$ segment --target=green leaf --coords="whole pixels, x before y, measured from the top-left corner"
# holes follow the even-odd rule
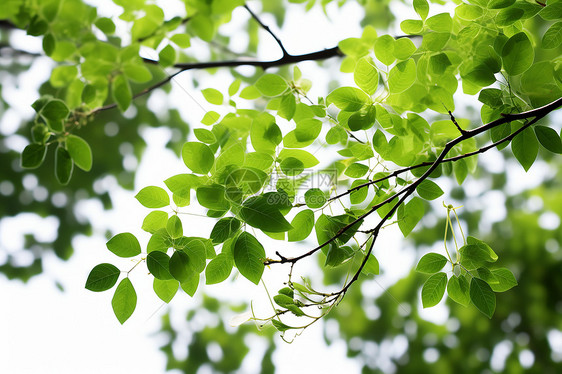
[[[379,269],[379,263],[376,257],[372,254],[371,254],[367,260],[367,261],[361,272],[366,275],[378,275],[380,270]]]
[[[438,32],[451,32],[453,24],[452,18],[449,13],[440,13],[429,18],[425,21],[425,25],[432,30]]]
[[[73,170],[73,163],[71,158],[67,150],[59,146],[56,151],[55,156],[55,174],[57,179],[61,184],[66,185],[69,181],[71,177]]]
[[[176,250],[170,259],[169,264],[169,271],[173,277],[181,283],[189,281],[192,277],[196,275],[195,271],[190,265],[190,258],[184,251],[180,250]],[[150,253],[156,253],[155,251]]]
[[[403,32],[410,35],[415,34],[419,34],[423,29],[423,21],[419,20],[405,20],[400,23],[400,27]]]
[[[139,243],[137,239],[133,234],[129,233],[121,233],[112,237],[106,244],[107,248],[117,256],[126,258],[135,256],[141,253],[141,248]]]
[[[143,221],[142,228],[143,230],[153,234],[159,230],[166,227],[168,219],[168,213],[161,211],[152,211],[147,215]]]
[[[239,220],[233,217],[228,217],[219,220],[214,226],[210,235],[210,238],[213,242],[214,245],[219,244],[224,242],[240,229],[241,223]]]
[[[106,35],[113,34],[115,31],[115,25],[111,19],[104,17],[100,17],[102,18],[98,18],[95,22],[95,26]]]
[[[337,107],[342,110],[352,112],[359,110],[365,104],[370,100],[368,96],[361,90],[357,88],[353,87],[339,87],[331,92],[326,98],[327,104],[333,103]]]
[[[56,99],[50,99],[41,110],[40,114],[47,120],[52,122],[61,121],[65,120],[68,116],[70,112],[66,104],[62,100]]]
[[[80,168],[85,171],[90,171],[92,166],[92,152],[90,147],[88,143],[83,139],[77,136],[73,135],[68,135],[65,140],[66,148],[72,159],[75,164]]]
[[[515,3],[515,0],[491,0],[487,5],[488,9],[500,9],[509,7]]]
[[[398,209],[398,225],[402,233],[405,237],[413,230],[424,214],[424,208],[422,200],[416,197],[415,197],[406,204],[402,204]]]
[[[118,279],[120,274],[120,270],[112,264],[106,263],[101,264],[97,265],[93,268],[88,276],[86,283],[85,288],[91,291],[98,292],[105,291],[111,289],[116,283]]]
[[[440,302],[443,297],[447,284],[447,275],[442,272],[434,274],[427,279],[422,288],[421,295],[423,307],[426,308],[431,307],[436,305]]]
[[[202,174],[207,174],[211,169],[214,163],[214,152],[205,144],[197,142],[186,142],[182,148],[182,158],[186,166],[195,173]]]
[[[166,252],[171,245],[171,239],[167,235],[167,233],[165,229],[160,230],[152,235],[147,245],[147,253],[151,253],[153,251],[159,251]],[[167,223],[167,216],[166,221]]]
[[[440,254],[436,253],[426,253],[420,260],[416,268],[418,272],[431,274],[436,273],[442,270],[445,265],[448,261],[447,258]]]
[[[295,216],[291,222],[292,229],[288,231],[288,241],[292,242],[305,240],[310,234],[314,226],[314,214],[311,210],[307,209],[300,212]]]
[[[483,9],[480,7],[476,5],[469,5],[464,3],[460,3],[462,4],[455,8],[455,14],[460,18],[467,21],[472,21],[481,17],[483,13]]]
[[[264,96],[274,97],[283,94],[289,87],[287,82],[281,76],[273,74],[264,74],[256,81],[255,86]]]
[[[492,251],[493,255],[490,253],[491,249],[485,244],[468,241],[468,244],[460,248],[461,260],[462,265],[469,269],[475,269],[486,265],[487,261],[489,263],[497,261],[497,255]]]
[[[172,66],[176,61],[176,51],[173,46],[168,44],[160,51],[158,55],[159,59],[158,60],[159,64],[164,67]]]
[[[282,149],[279,155],[279,159],[282,160],[289,157],[293,157],[301,161],[305,168],[311,168],[315,166],[319,163],[318,159],[308,152],[304,150],[296,149]]]
[[[401,38],[396,40],[394,44],[394,55],[397,59],[401,60],[405,60],[409,58],[415,52],[417,48],[413,42],[408,38]]]
[[[210,103],[216,105],[222,105],[224,100],[223,94],[219,91],[217,89],[211,88],[206,88],[208,89],[203,89],[201,92],[206,100]]]
[[[217,140],[214,134],[210,131],[206,129],[202,129],[198,128],[193,130],[193,132],[197,139],[202,142],[208,144],[212,144],[217,142]]]
[[[289,330],[294,328],[292,327],[291,327],[278,320],[274,319],[271,320],[273,326],[280,332],[283,332]]]
[[[123,74],[114,77],[111,90],[113,99],[116,103],[119,109],[123,112],[127,110],[130,105],[132,101],[132,93],[131,88],[128,81]]]
[[[304,197],[305,197],[305,201],[306,205],[310,208],[315,209],[323,207],[327,200],[323,191],[318,188],[312,188],[308,190],[307,190]]]
[[[526,71],[532,64],[534,60],[534,50],[530,41],[526,33],[521,32],[512,36],[505,44],[502,50],[502,55],[503,67],[508,74],[513,76],[518,75]]]
[[[403,92],[411,86],[412,86],[416,79],[416,65],[413,59],[409,59],[405,61],[402,61],[395,65],[390,71],[388,80],[389,88],[391,93],[399,93]]]
[[[534,162],[538,154],[538,143],[537,138],[535,134],[531,128],[527,128],[514,137],[511,143],[512,152],[516,158],[527,172]]]
[[[505,268],[498,268],[493,270],[492,268],[491,273],[495,278],[499,282],[497,283],[489,284],[494,292],[504,292],[514,287],[518,284],[513,274],[509,269]]]
[[[252,123],[250,131],[250,136],[252,145],[256,151],[269,154],[273,154],[277,146],[282,141],[282,135],[281,131],[275,122],[275,118],[271,115],[267,113],[263,113],[255,118]]]
[[[282,171],[285,175],[290,176],[296,176],[300,174],[304,171],[304,167],[303,162],[298,159],[293,157],[284,158],[280,165]]]
[[[24,148],[22,153],[21,162],[21,166],[24,168],[36,168],[40,166],[43,162],[46,154],[47,148],[46,146],[42,144],[33,143],[28,145]]]
[[[172,215],[168,220],[166,226],[166,230],[169,235],[172,239],[177,239],[183,236],[183,230],[182,223],[180,219],[177,215]]]
[[[540,16],[545,20],[556,20],[562,18],[562,3],[558,2],[549,1],[547,6],[543,8],[542,9],[539,13]]]
[[[274,197],[274,195],[258,195],[250,198],[243,202],[242,207],[240,211],[240,215],[243,220],[251,226],[255,227],[264,231],[273,233],[289,231],[293,228],[281,213],[278,203]]]
[[[253,236],[247,232],[243,232],[237,239],[233,251],[234,261],[238,269],[243,276],[252,282],[257,285],[260,280],[264,270],[265,252],[263,247],[259,241]]]
[[[562,154],[562,142],[560,137],[557,132],[553,129],[549,127],[544,126],[540,126],[536,125],[534,129],[538,140],[543,147],[553,153]]]
[[[230,276],[234,263],[231,256],[224,253],[222,253],[210,261],[205,270],[206,284],[215,284],[220,283],[227,279]]]
[[[162,280],[154,277],[153,285],[153,289],[156,294],[160,299],[166,303],[170,302],[176,294],[179,287],[179,282],[176,280],[170,279],[172,280]]]
[[[414,0],[413,3],[414,9],[419,16],[424,20],[426,19],[429,11],[429,5],[427,1],[428,0]]]
[[[170,272],[170,257],[166,253],[159,251],[152,251],[147,255],[146,261],[148,269],[153,276],[158,279],[162,280],[166,280],[173,279],[172,275]]]
[[[140,190],[134,197],[144,206],[148,208],[161,208],[169,205],[170,201],[169,197],[167,193],[163,188],[155,186],[147,186]]]
[[[430,180],[424,179],[416,188],[416,192],[424,199],[429,200],[433,200],[443,195],[444,192],[442,190],[437,184]]]
[[[336,267],[342,264],[352,257],[355,254],[352,248],[348,246],[340,246],[333,242],[329,244],[327,252],[326,259],[324,266],[327,267]]]
[[[203,206],[209,209],[213,210],[222,211],[226,211],[230,209],[230,204],[225,195],[225,188],[221,185],[215,184],[208,186],[201,186],[197,188],[196,193],[197,201]]]
[[[369,171],[369,167],[366,165],[358,163],[354,163],[347,167],[347,168],[344,173],[346,175],[350,177],[351,178],[359,178],[363,176]]]
[[[112,299],[112,307],[115,314],[120,323],[122,324],[131,316],[134,311],[136,307],[137,300],[137,296],[133,286],[129,278],[124,278],[119,284]]]
[[[354,74],[354,80],[357,85],[365,92],[370,95],[374,94],[378,86],[378,82],[379,78],[378,71],[370,59],[366,58],[361,58],[357,63],[355,67]]]
[[[454,301],[464,306],[468,306],[470,303],[469,284],[464,275],[457,276],[453,275],[449,280],[447,286],[447,292],[450,298]]]
[[[200,278],[199,274],[195,273],[193,276],[186,281],[180,283],[181,288],[189,295],[193,297],[198,287]]]
[[[470,299],[477,309],[491,319],[494,313],[496,305],[496,297],[494,293],[489,284],[479,278],[473,277],[470,283]]]

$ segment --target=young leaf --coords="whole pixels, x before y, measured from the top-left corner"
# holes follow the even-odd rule
[[[93,268],[88,276],[86,283],[85,288],[91,291],[98,292],[104,291],[108,290],[113,287],[116,283],[120,274],[120,270],[112,264],[106,263],[101,264],[97,265]]]
[[[183,236],[183,230],[182,223],[180,219],[177,215],[172,215],[168,220],[166,225],[166,229],[168,233],[169,236],[173,239],[177,239]]]
[[[479,310],[489,318],[492,318],[496,305],[496,297],[494,293],[489,284],[479,278],[473,277],[470,283],[470,298],[472,302],[477,308]]]
[[[398,225],[402,233],[405,237],[413,230],[424,214],[424,208],[422,200],[416,197],[414,197],[411,201],[406,204],[401,205],[398,209]]]
[[[281,213],[275,199],[271,196],[260,195],[252,197],[243,202],[242,207],[240,211],[240,215],[243,220],[250,225],[266,232],[276,233],[277,232],[284,232],[293,228]]]
[[[427,200],[433,200],[443,195],[444,192],[442,190],[437,184],[430,180],[424,179],[416,188],[416,192],[423,198]]]
[[[403,92],[411,86],[412,86],[416,79],[416,64],[413,59],[407,59],[409,60],[402,61],[395,65],[390,71],[388,80],[389,88],[391,93],[399,93]]]
[[[222,243],[232,236],[240,228],[241,222],[237,219],[233,217],[228,217],[219,220],[214,226],[210,235],[210,239],[212,240],[214,245]]]
[[[193,297],[197,289],[199,284],[200,278],[199,274],[195,273],[193,276],[186,281],[180,283],[180,286],[184,292],[186,292],[189,296]]]
[[[531,42],[525,32],[521,32],[512,36],[505,44],[502,50],[502,56],[503,66],[507,73],[513,76],[521,74],[531,66],[534,60],[534,50]]]
[[[288,231],[288,241],[292,242],[297,241],[302,241],[306,239],[310,234],[314,226],[314,214],[311,210],[307,209],[298,213],[294,218],[291,223],[292,229]]]
[[[440,254],[436,253],[426,253],[420,260],[416,268],[417,272],[432,274],[441,271],[447,262],[447,258]]]
[[[90,171],[92,166],[92,152],[90,147],[88,143],[83,139],[77,136],[73,135],[68,135],[65,142],[67,150],[75,164],[80,168],[85,171]]]
[[[449,280],[447,286],[447,292],[450,298],[454,301],[464,306],[468,306],[470,303],[469,288],[469,284],[464,275],[457,276],[453,275]]]
[[[61,100],[56,99],[52,99],[47,102],[43,107],[39,113],[49,122],[57,122],[65,120],[68,116],[70,112],[66,104]]]
[[[170,271],[170,258],[166,253],[159,251],[152,251],[147,255],[146,261],[148,269],[153,276],[158,279],[165,280],[174,279]]]
[[[369,101],[369,97],[365,93],[359,89],[354,87],[341,87],[332,91],[326,98],[327,104],[333,103],[337,107],[342,110],[350,112],[358,111],[365,104]]]
[[[206,129],[205,129],[198,128],[193,130],[193,132],[197,139],[202,142],[208,144],[212,144],[217,142],[217,140],[213,132],[210,131]]]
[[[490,285],[494,292],[504,292],[514,287],[518,284],[513,274],[509,269],[505,268],[497,268],[490,271],[497,281],[498,282]]]
[[[121,233],[112,237],[106,244],[107,248],[117,256],[126,258],[135,256],[141,253],[141,248],[139,243],[137,239],[133,234],[129,233]]]
[[[379,273],[379,263],[376,257],[375,257],[372,253],[367,260],[367,261],[361,272],[366,275],[378,275]]]
[[[244,231],[237,239],[233,251],[234,261],[238,269],[243,276],[252,282],[257,285],[260,280],[264,270],[265,250],[259,241],[254,236]]]
[[[557,132],[553,129],[549,127],[543,126],[535,126],[534,129],[538,140],[542,146],[551,152],[559,154],[562,154],[562,142],[560,137]]]
[[[379,77],[378,72],[376,68],[370,59],[364,57],[360,59],[357,63],[355,67],[354,76],[354,80],[357,85],[358,86],[369,95],[373,95],[378,87],[378,83]]]
[[[278,320],[274,319],[271,320],[271,321],[273,325],[279,332],[283,332],[289,330],[294,328],[292,327],[291,327]]]
[[[224,253],[222,253],[210,261],[205,270],[206,284],[215,284],[220,283],[227,279],[230,276],[234,263],[231,256]]]
[[[307,190],[304,197],[305,197],[305,201],[306,205],[310,208],[315,209],[323,207],[326,202],[326,198],[324,192],[318,188],[312,188],[308,190]]]
[[[207,174],[211,169],[214,163],[214,154],[212,150],[205,144],[196,142],[186,142],[182,148],[182,158],[186,166],[195,173],[200,174]]]
[[[169,205],[170,203],[169,195],[167,193],[163,188],[154,186],[148,186],[140,190],[135,197],[142,205],[148,208],[161,208]]]
[[[137,300],[137,296],[133,286],[129,278],[124,278],[119,284],[112,299],[112,307],[115,314],[120,323],[122,324],[131,316],[134,311],[136,307]]]
[[[60,184],[66,185],[69,181],[71,177],[73,169],[73,163],[71,158],[67,150],[62,147],[57,147],[55,155],[55,175]]]
[[[47,148],[46,146],[42,144],[33,143],[28,145],[24,148],[22,153],[21,162],[21,166],[24,168],[36,168],[40,166],[43,162],[46,154]]]
[[[146,231],[152,234],[163,228],[165,228],[168,221],[168,213],[161,211],[152,211],[147,215],[143,221],[141,228]]]
[[[537,156],[538,152],[538,143],[537,138],[535,134],[531,128],[527,128],[516,136],[515,136],[511,143],[512,151],[514,155],[527,172],[534,162]]]
[[[447,275],[442,272],[434,274],[427,279],[422,288],[421,294],[423,307],[426,308],[434,306],[438,304],[441,300],[444,294],[446,288],[447,282]]]
[[[222,105],[224,100],[224,98],[221,92],[213,88],[206,88],[208,89],[203,89],[201,92],[206,100],[210,103],[216,105]]]
[[[427,1],[428,0],[414,0],[413,3],[414,9],[419,16],[424,20],[426,19],[429,11],[429,5]]]
[[[265,96],[273,97],[278,96],[284,93],[287,89],[289,87],[287,82],[283,78],[278,75],[272,74],[265,74],[258,79],[255,84],[256,88]]]
[[[168,236],[166,230],[164,229],[162,234],[162,230],[159,230],[151,236],[147,245],[147,253],[151,253],[152,251],[156,251],[167,252],[168,248],[171,247],[171,240]],[[166,221],[167,223],[167,218]]]
[[[546,49],[552,49],[556,48],[562,44],[562,22],[557,22],[551,26],[545,33],[542,39],[542,47]]]
[[[153,285],[153,289],[159,298],[166,303],[170,302],[176,294],[179,287],[179,282],[176,280],[170,279],[172,280],[162,280],[154,277]]]
[[[114,77],[112,84],[112,93],[113,99],[116,103],[119,109],[123,112],[129,107],[132,101],[132,95],[131,88],[128,81],[124,75],[121,74]]]
[[[190,259],[188,255],[184,251],[180,250],[176,250],[170,259],[169,264],[169,270],[172,276],[177,280],[182,283],[186,282],[191,278],[197,274],[190,265]]]

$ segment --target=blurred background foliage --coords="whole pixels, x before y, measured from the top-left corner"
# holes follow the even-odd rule
[[[353,287],[341,304],[322,322],[327,344],[343,340],[348,348],[347,355],[362,364],[363,373],[391,372],[402,373],[438,372],[455,373],[527,372],[562,373],[562,260],[560,220],[562,216],[562,162],[544,153],[540,166],[548,170],[547,176],[537,187],[512,195],[506,194],[510,183],[516,183],[508,167],[496,174],[481,166],[477,178],[481,188],[477,195],[458,187],[452,191],[456,201],[466,206],[458,212],[469,234],[483,239],[499,254],[501,265],[513,270],[520,284],[514,289],[498,296],[497,310],[490,321],[474,308],[465,308],[448,300],[445,320],[437,325],[420,317],[420,288],[425,276],[413,272],[384,291],[371,280],[365,280]],[[75,169],[77,174],[68,186],[60,186],[53,175],[53,153],[47,154],[46,165],[34,170],[21,170],[19,146],[30,131],[29,118],[20,118],[21,122],[0,133],[0,220],[27,214],[56,218],[58,223],[56,237],[49,241],[39,240],[29,231],[21,248],[8,250],[0,236],[0,272],[8,278],[26,281],[42,272],[42,258],[49,252],[66,261],[72,254],[72,239],[78,235],[90,235],[92,227],[76,208],[82,200],[96,199],[108,210],[113,206],[108,192],[101,181],[111,177],[123,188],[133,190],[136,167],[146,146],[141,130],[145,127],[169,127],[173,134],[168,146],[177,153],[188,136],[189,126],[174,108],[161,107],[157,114],[146,106],[150,95],[134,100],[133,108],[123,115],[116,110],[101,113],[77,134],[87,139],[95,153],[94,167],[88,174]],[[261,373],[275,373],[273,355],[280,340],[272,328],[259,331],[250,324],[231,329],[220,319],[191,325],[187,336],[176,328],[167,313],[163,318],[161,334],[165,342],[161,348],[168,361],[168,369],[186,373],[196,373],[201,367],[216,373],[239,373],[253,337],[264,347],[260,360]],[[6,86],[17,89],[22,75],[42,58],[37,55],[20,51],[11,34],[19,32],[3,22],[0,26],[0,116],[5,117],[9,110]],[[415,248],[417,259],[430,247],[442,242],[445,218],[428,214],[422,227],[413,234],[407,246]],[[366,12],[361,24],[387,30],[394,18],[386,0],[359,0]],[[487,209],[486,200],[493,191],[505,197],[505,210],[499,219],[489,225],[482,224]],[[200,305],[185,316],[186,321],[201,321],[195,314],[202,313],[221,314],[229,307],[210,297],[205,297]],[[262,1],[263,12],[273,14],[280,28],[285,20],[286,1]],[[228,45],[229,35],[219,35],[210,59],[232,58],[233,53],[220,45]],[[259,41],[256,23],[248,23],[248,53],[256,53]],[[63,95],[45,82],[37,93]],[[378,287],[380,296],[373,298],[361,292],[366,287]],[[326,283],[341,284],[343,274],[334,273]],[[251,82],[256,75],[248,77],[233,72],[234,76]],[[179,343],[188,355],[178,353],[173,347]],[[153,69],[154,82],[162,77],[162,72]],[[10,115],[6,121],[18,121],[18,116]],[[236,310],[245,310],[246,306],[232,306]],[[194,85],[198,84],[198,75],[194,75]],[[331,0],[323,0],[318,4],[325,5]],[[195,59],[185,55],[186,62]]]

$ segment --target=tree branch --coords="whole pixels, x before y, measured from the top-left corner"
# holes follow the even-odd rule
[[[269,26],[265,25],[255,13],[245,4],[244,7],[249,13],[256,22],[267,32],[272,36],[282,51],[283,53],[283,57],[290,56],[290,55],[286,50],[283,44],[279,38],[272,32]]]
[[[401,195],[403,195],[395,205],[391,208],[374,229],[368,231],[373,235],[373,245],[377,237],[380,230],[384,224],[394,213],[407,197],[413,193],[418,185],[427,178],[440,164],[444,162],[446,156],[451,150],[455,146],[463,141],[474,137],[488,130],[506,123],[521,119],[533,118],[533,120],[528,122],[515,132],[507,137],[496,143],[498,145],[513,138],[519,133],[562,105],[562,97],[542,107],[517,114],[507,114],[496,120],[472,130],[467,130],[460,136],[448,142],[443,149],[435,161],[431,162],[428,169],[414,182],[388,198],[382,202],[374,206],[368,211],[341,229],[330,239],[307,252],[299,256],[289,258],[280,256],[281,260],[270,260],[265,262],[266,266],[276,263],[294,263],[317,252],[319,250],[332,242],[352,227],[377,210],[382,206],[390,203]],[[344,294],[351,284],[357,280],[359,275],[367,260],[373,246],[371,246],[357,273],[347,286],[340,291]],[[482,148],[476,153],[482,153],[493,147],[491,146]],[[343,193],[342,196],[351,192]],[[469,157],[466,155],[460,155],[464,157]],[[404,169],[400,172],[408,171]],[[413,167],[405,169],[413,169]]]

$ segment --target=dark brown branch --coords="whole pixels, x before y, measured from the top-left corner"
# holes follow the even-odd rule
[[[527,128],[548,114],[562,105],[562,98],[560,98],[542,107],[517,114],[508,114],[496,120],[472,130],[467,130],[460,136],[448,142],[443,149],[435,161],[431,162],[428,169],[414,182],[388,198],[384,201],[374,206],[368,211],[338,231],[338,233],[328,240],[307,252],[297,257],[288,258],[280,256],[281,260],[272,260],[265,262],[266,266],[275,263],[294,263],[317,252],[319,250],[329,244],[342,235],[353,226],[374,212],[382,206],[390,203],[401,195],[403,195],[398,201],[381,220],[375,228],[369,231],[373,236],[373,244],[376,239],[380,230],[384,224],[394,213],[407,197],[413,193],[418,185],[427,178],[440,164],[444,162],[446,155],[457,145],[462,142],[500,125],[521,119],[534,118],[521,128]],[[351,284],[356,281],[371,252],[372,245],[358,271],[349,283],[338,293],[345,293]],[[523,129],[518,129],[518,131],[502,140],[499,144],[512,138],[518,134]],[[484,152],[493,147],[489,147],[480,153]]]
[[[279,38],[277,37],[275,33],[273,33],[269,26],[265,25],[255,13],[245,4],[244,7],[249,13],[252,17],[260,26],[261,27],[272,36],[282,51],[283,53],[283,57],[287,56],[291,56],[290,55],[286,50],[283,44]]]

